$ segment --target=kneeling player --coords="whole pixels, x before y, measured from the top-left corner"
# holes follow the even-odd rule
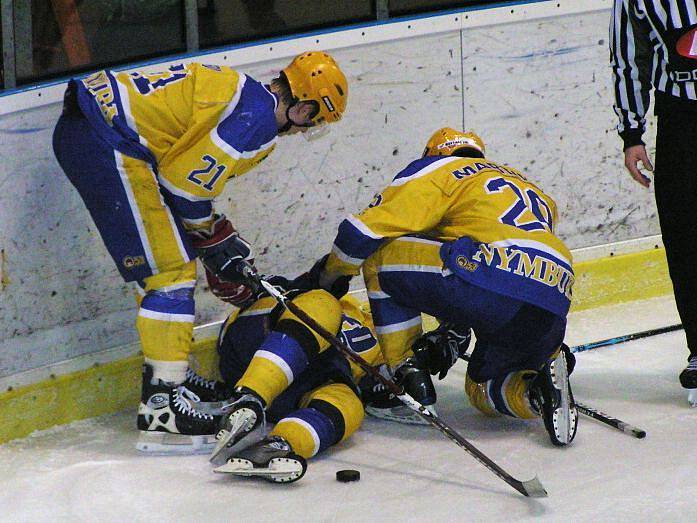
[[[227,384],[234,386],[234,393],[228,403],[211,461],[215,464],[226,463],[215,470],[245,476],[260,476],[274,482],[288,482],[300,479],[306,470],[306,459],[349,437],[362,423],[364,412],[355,383],[363,373],[323,339],[270,297],[263,297],[245,309],[233,312],[222,328],[218,345],[221,375]],[[293,297],[293,302],[327,330],[338,334],[345,343],[370,363],[380,357],[380,351],[370,327],[370,316],[359,309],[357,301],[347,296],[339,300],[324,290],[312,290]],[[277,424],[265,437],[265,419]]]
[[[466,345],[467,332],[471,328],[478,339],[468,367],[466,391],[475,407],[489,414],[496,412],[524,418],[541,416],[554,445],[570,444],[576,433],[577,414],[567,376],[571,366],[568,351],[561,350],[574,277],[569,250],[555,234],[557,214],[555,201],[516,169],[484,159],[484,144],[477,135],[444,128],[432,135],[421,158],[409,164],[361,213],[347,217],[340,225],[332,251],[319,275],[319,283],[327,289],[336,279],[363,272],[379,342],[394,379],[424,405],[435,404],[436,396],[427,370],[443,369],[455,361],[448,349],[448,330],[460,335],[453,345]],[[429,335],[443,343],[434,343],[435,364],[412,350],[422,333],[421,313],[427,313],[451,325]],[[380,413],[374,404],[370,411]]]
[[[575,357],[564,343],[541,366],[533,361],[541,361],[540,356],[548,353],[549,344],[538,337],[546,325],[536,325],[528,315],[534,311],[524,309],[517,320],[498,332],[494,343],[484,335],[477,342],[471,355],[467,354],[471,339],[471,329],[445,322],[436,329],[422,335],[413,343],[410,355],[395,368],[394,379],[422,403],[436,404],[436,392],[428,373],[443,379],[451,367],[461,358],[470,361],[465,380],[465,391],[474,407],[490,417],[499,414],[526,419],[532,419],[542,416],[552,442],[556,445],[569,444],[575,435],[577,415],[568,378],[575,365]],[[360,382],[366,412],[376,417],[407,424],[426,424],[368,374]]]

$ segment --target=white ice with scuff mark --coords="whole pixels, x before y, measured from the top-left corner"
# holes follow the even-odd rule
[[[645,439],[637,440],[582,416],[574,445],[561,450],[550,444],[541,422],[483,417],[463,400],[462,384],[465,368],[461,361],[438,386],[438,412],[470,441],[516,477],[529,480],[536,473],[550,494],[546,499],[525,499],[435,430],[368,419],[359,433],[309,463],[307,475],[294,485],[280,485],[213,474],[205,456],[175,457],[144,457],[135,453],[135,412],[101,417],[46,431],[0,446],[0,519],[15,523],[51,521],[60,522],[99,521],[103,523],[166,521],[210,523],[240,521],[299,523],[311,522],[522,521],[647,521],[681,522],[697,520],[697,506],[694,502],[694,472],[697,465],[694,442],[697,431],[697,409],[687,408],[686,395],[677,382],[677,374],[685,362],[684,334],[677,332],[580,354],[572,381],[576,398],[648,431]],[[672,300],[663,298],[572,314],[568,342],[576,344],[673,323],[677,318]],[[360,482],[344,484],[334,480],[335,471],[349,468],[361,471]]]

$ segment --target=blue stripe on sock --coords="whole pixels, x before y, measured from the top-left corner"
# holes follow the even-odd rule
[[[195,303],[190,290],[188,293],[184,293],[164,295],[164,293],[149,293],[142,299],[141,308],[157,312],[172,314],[184,314],[193,315],[195,311]]]
[[[265,339],[259,349],[273,353],[285,361],[293,372],[293,376],[297,377],[309,366],[309,362],[306,353],[295,339],[283,333],[272,331]]]
[[[329,418],[324,414],[312,408],[305,408],[294,412],[292,416],[303,420],[313,427],[319,437],[320,443],[319,452],[322,452],[336,442],[341,436],[337,434],[336,429]]]
[[[508,416],[516,417],[506,406],[503,396],[503,386],[506,376],[501,378],[497,378],[487,381],[488,392],[492,400],[497,411]]]

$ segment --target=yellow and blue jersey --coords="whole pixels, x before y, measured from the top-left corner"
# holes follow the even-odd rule
[[[340,340],[372,366],[376,367],[384,363],[375,333],[375,328],[371,312],[367,304],[362,305],[353,297],[346,295],[340,301],[343,313],[341,329],[338,336]],[[365,375],[365,371],[352,361],[349,360],[354,383],[358,383],[361,378]]]
[[[227,381],[236,381],[236,373],[242,373],[246,367],[246,361],[250,359],[259,346],[278,320],[278,314],[283,310],[273,298],[267,296],[261,298],[244,310],[234,309],[223,324],[219,335],[218,348],[221,358],[221,373]],[[382,356],[376,336],[372,316],[368,307],[362,305],[352,296],[346,295],[340,299],[341,313],[341,325],[336,337],[373,366],[378,366],[383,363]],[[350,368],[351,381],[356,384],[365,373],[360,367],[346,359],[337,349],[329,348],[324,354],[322,360],[342,361],[339,366],[346,366],[346,377]],[[316,371],[324,364],[321,362],[313,364],[313,372],[308,372],[307,376],[314,375],[313,380],[320,379],[333,365],[326,365],[323,372]],[[331,312],[325,309],[317,308],[312,311],[314,319],[322,323]]]
[[[558,212],[555,201],[515,169],[483,159],[454,157],[428,156],[413,162],[394,177],[390,185],[380,193],[366,209],[345,219],[340,225],[325,269],[334,274],[357,275],[364,261],[387,240],[413,233],[444,243],[440,252],[445,271],[451,271],[472,284],[539,306],[559,315],[565,315],[568,311],[574,279],[571,253],[555,233]]]
[[[219,366],[221,377],[232,385],[245,385],[272,402],[268,412],[270,419],[276,421],[298,406],[302,399],[308,392],[328,383],[344,383],[357,392],[357,383],[365,372],[336,349],[324,342],[325,347],[319,353],[308,357],[307,346],[303,350],[292,338],[277,331],[284,318],[292,317],[272,298],[267,296],[261,298],[244,310],[234,310],[222,326],[218,340]],[[323,307],[323,302],[319,299],[317,290],[299,296],[305,301],[297,304],[322,325],[339,325],[337,337],[374,367],[383,363],[382,353],[375,334],[371,314],[362,308],[354,298],[345,295],[340,301],[340,308]],[[276,381],[269,363],[283,370],[280,386],[271,395],[262,393]]]
[[[277,127],[275,115],[278,100],[265,86],[251,78],[228,67],[197,64],[175,65],[160,73],[99,71],[82,80],[73,80],[71,85],[76,90],[79,107],[95,131],[115,149],[125,155],[151,163],[167,203],[189,228],[206,223],[212,215],[212,200],[219,195],[228,179],[244,174],[268,156],[275,146]]]
[[[234,311],[222,326],[218,343],[220,376],[231,386],[243,387],[255,393],[265,402],[267,419],[277,424],[270,434],[284,437],[295,451],[308,458],[350,436],[361,424],[364,414],[357,383],[362,374],[361,370],[352,366],[344,355],[305,326],[272,298],[267,296],[261,298],[243,310]],[[334,333],[370,364],[375,365],[382,357],[372,326],[371,316],[353,298],[345,297],[339,301],[324,290],[312,290],[295,295],[292,299],[296,305],[310,315],[324,328]]]

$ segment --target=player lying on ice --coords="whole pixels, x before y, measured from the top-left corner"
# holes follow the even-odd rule
[[[573,357],[563,343],[574,278],[570,252],[554,232],[557,219],[556,202],[517,170],[484,159],[485,147],[478,135],[442,128],[431,137],[422,156],[402,170],[365,210],[342,221],[330,254],[320,274],[320,282],[326,289],[340,277],[357,275],[362,268],[378,340],[391,376],[424,405],[435,405],[436,395],[429,373],[444,375],[468,346],[470,328],[478,338],[467,371],[465,390],[472,404],[487,415],[498,413],[521,418],[541,417],[554,445],[570,444],[576,433],[577,415],[568,378],[573,366]],[[380,417],[414,420],[410,410],[374,400],[365,410]],[[422,338],[422,311],[442,321],[440,329]]]
[[[306,470],[306,459],[349,437],[362,423],[364,412],[356,384],[364,372],[350,362],[336,349],[269,296],[258,299],[233,312],[224,323],[218,342],[221,376],[235,391],[226,403],[217,445],[211,457],[212,462],[221,466],[215,470],[245,476],[261,476],[273,482],[288,482],[300,479]],[[339,300],[327,291],[314,289],[309,291],[290,290],[293,302],[328,331],[338,334],[340,339],[371,364],[377,364],[381,354],[373,333],[371,315],[360,309],[356,300],[346,295]],[[293,284],[278,278],[274,281],[286,290],[295,288]],[[267,435],[265,431],[265,421],[272,421],[276,425]],[[345,279],[343,291],[332,290],[338,297],[346,292],[349,283]]]

